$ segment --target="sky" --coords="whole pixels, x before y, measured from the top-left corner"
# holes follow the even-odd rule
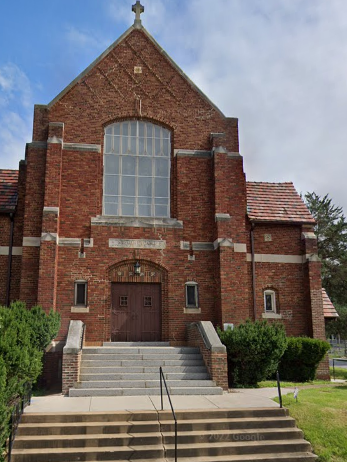
[[[213,0],[140,0],[146,9],[141,17],[143,25],[171,57],[194,82],[227,116],[239,118],[240,152],[243,156],[247,180],[275,182],[292,181],[299,193],[315,192],[321,196],[329,194],[334,204],[341,207],[347,216],[347,0]],[[25,144],[32,140],[33,104],[47,104],[132,24],[135,18],[130,8],[136,0],[62,0],[56,1],[0,0],[0,168],[17,169],[19,160],[25,156]]]

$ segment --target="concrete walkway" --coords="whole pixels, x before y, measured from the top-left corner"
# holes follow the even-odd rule
[[[160,396],[89,397],[66,397],[60,394],[41,397],[33,397],[31,405],[26,408],[25,413],[38,413],[91,412],[149,410],[161,410],[161,404]],[[175,395],[171,397],[174,410],[183,409],[246,408],[261,408],[278,407],[278,404],[271,399],[277,397],[277,388],[261,388],[259,389],[234,389],[229,392],[222,395],[196,396],[185,396]],[[282,394],[293,393],[295,388],[282,388]],[[169,403],[166,395],[164,398],[164,409],[170,409]]]

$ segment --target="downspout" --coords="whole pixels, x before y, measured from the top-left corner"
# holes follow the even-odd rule
[[[255,322],[257,318],[256,299],[256,277],[255,260],[254,239],[254,232],[255,224],[253,221],[251,224],[250,239],[251,237],[251,248],[252,268],[252,279],[253,299],[253,312],[254,320]]]
[[[11,223],[10,228],[10,236],[9,247],[8,268],[7,280],[6,301],[6,306],[9,307],[10,303],[10,299],[11,279],[12,266],[13,246],[14,222],[14,214],[10,212],[10,219]]]

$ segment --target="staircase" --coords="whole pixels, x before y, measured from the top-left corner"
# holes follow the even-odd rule
[[[159,366],[162,367],[170,394],[175,395],[214,395],[223,393],[222,388],[216,386],[215,382],[211,381],[202,357],[198,348],[184,347],[170,347],[169,343],[160,342],[156,343],[106,343],[101,347],[85,347],[82,351],[80,382],[68,391],[70,397],[159,395],[160,391]]]
[[[174,427],[171,411],[145,411],[129,412],[99,413],[24,414],[19,426],[12,453],[12,462],[44,462],[109,461],[165,462],[173,462],[174,454]],[[304,440],[302,432],[296,428],[294,420],[288,416],[287,410],[278,408],[266,409],[224,409],[177,411],[178,429],[178,461],[183,462],[231,462],[271,461],[294,462],[311,462],[317,458],[312,454],[310,444]]]

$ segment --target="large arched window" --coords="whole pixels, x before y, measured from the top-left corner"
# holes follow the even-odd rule
[[[124,121],[108,126],[105,131],[104,156],[104,215],[119,216],[164,217],[170,217],[170,156],[171,150],[170,131],[162,127],[148,122],[136,121]]]

